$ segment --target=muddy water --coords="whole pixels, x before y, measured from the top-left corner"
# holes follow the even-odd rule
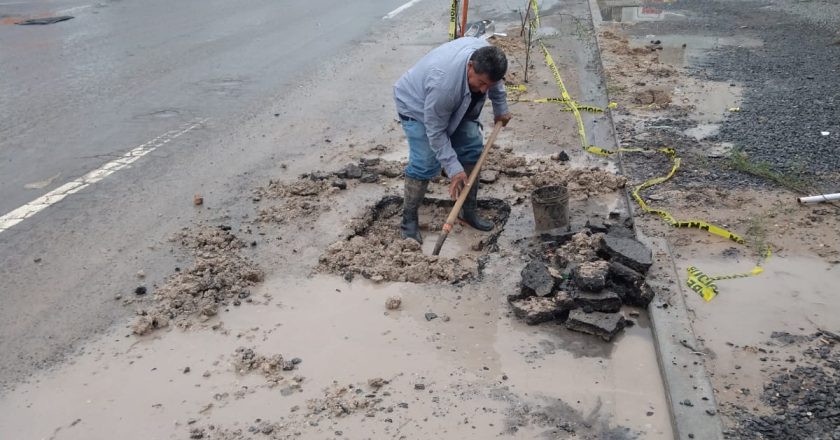
[[[705,303],[699,296],[689,295],[686,302],[693,310],[695,318],[693,324],[695,331],[710,351],[710,370],[722,401],[745,400],[739,389],[748,388],[755,397],[762,392],[766,369],[779,363],[783,366],[791,365],[782,361],[789,356],[801,357],[800,349],[793,347],[791,352],[783,355],[784,347],[773,354],[757,353],[753,347],[765,347],[773,331],[782,331],[797,335],[815,333],[818,328],[837,331],[840,303],[837,299],[837,286],[840,282],[840,266],[828,264],[819,258],[775,256],[764,265],[765,272],[754,277],[717,282],[721,293],[709,303]],[[751,262],[731,259],[707,259],[690,262],[708,274],[722,274],[747,271],[752,268]],[[684,279],[686,267],[682,267],[680,273]],[[727,383],[738,383],[736,387],[726,387]],[[755,400],[746,399],[757,404]]]
[[[410,438],[492,438],[517,425],[521,439],[551,430],[516,410],[528,405],[572,424],[586,423],[603,431],[622,426],[647,438],[670,438],[669,421],[649,329],[643,318],[613,345],[566,331],[559,326],[530,327],[508,317],[507,305],[479,285],[461,289],[406,284],[376,285],[359,280],[349,284],[336,277],[320,276],[307,280],[272,279],[254,297],[267,293],[277,298],[266,305],[244,306],[223,314],[219,330],[167,331],[139,340],[119,332],[89,346],[75,361],[16,389],[0,401],[0,428],[10,438],[135,438],[140,431],[148,438],[187,438],[190,427],[213,425],[246,430],[257,419],[287,423],[289,433],[300,432],[303,438],[322,438],[340,431],[348,438],[406,435]],[[357,413],[338,418],[306,417],[307,399],[323,398],[325,389],[335,384],[362,384],[378,376],[392,381],[382,389],[389,393],[373,418]],[[303,358],[295,373],[303,376],[302,391],[293,392],[284,381],[272,389],[260,374],[238,375],[229,361],[238,346],[254,347],[259,354]],[[386,311],[384,301],[394,294],[403,298],[402,310]],[[425,313],[434,311],[439,317],[427,321]],[[425,390],[414,389],[421,382]]]

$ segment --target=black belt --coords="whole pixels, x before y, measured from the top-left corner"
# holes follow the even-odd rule
[[[415,119],[404,115],[402,114],[398,114],[399,119],[403,121],[414,121],[416,122],[419,121]]]

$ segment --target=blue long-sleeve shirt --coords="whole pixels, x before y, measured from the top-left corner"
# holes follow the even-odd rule
[[[450,138],[462,120],[469,106],[471,98],[467,76],[467,64],[474,51],[490,44],[484,40],[470,37],[463,37],[437,47],[426,55],[400,78],[394,86],[394,96],[398,113],[423,122],[432,149],[448,176],[453,176],[463,170],[452,147]],[[500,116],[508,112],[503,79],[489,89],[487,94],[492,103],[495,116]]]

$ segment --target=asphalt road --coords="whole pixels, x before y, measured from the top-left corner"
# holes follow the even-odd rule
[[[243,178],[254,166],[301,154],[301,145],[287,151],[228,144],[220,140],[271,106],[271,100],[311,78],[359,42],[389,12],[403,4],[403,0],[293,2],[272,0],[103,1],[99,3],[73,2],[0,2],[0,157],[0,217],[120,157],[135,147],[155,148],[144,157],[4,230],[0,227],[0,390],[22,380],[36,369],[55,362],[81,342],[129,314],[113,296],[128,293],[137,282],[153,283],[176,264],[176,256],[160,257],[166,237],[203,213],[191,207],[192,193],[203,192],[212,206],[215,194],[244,190]],[[9,24],[16,16],[74,15],[75,19],[47,26],[18,26]],[[140,269],[150,276],[139,282],[134,275]],[[298,109],[277,109],[280,118]]]

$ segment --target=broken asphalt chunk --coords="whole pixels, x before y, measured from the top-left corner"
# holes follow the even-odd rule
[[[622,331],[626,324],[623,314],[619,313],[604,313],[598,312],[586,313],[579,309],[571,311],[565,326],[570,330],[595,335],[600,337],[607,342],[611,341],[618,333]]]
[[[511,305],[517,317],[524,320],[529,325],[534,325],[559,318],[575,306],[574,302],[566,292],[558,292],[557,296],[553,297],[546,297],[532,296],[522,299],[511,301]]]
[[[542,297],[550,295],[554,289],[555,285],[555,281],[546,265],[538,261],[531,261],[523,269],[521,273],[522,278],[521,283],[521,294],[526,297],[531,296],[538,296]]]
[[[582,289],[589,291],[596,292],[600,291],[605,287],[606,283],[609,265],[606,261],[600,260],[590,262],[584,262],[574,268],[573,272],[575,284]]]
[[[580,291],[575,293],[573,297],[576,305],[584,309],[591,310],[599,312],[612,313],[618,312],[621,308],[622,304],[622,299],[617,293],[610,291],[594,292]]]
[[[644,275],[618,262],[612,261],[609,264],[608,282],[609,288],[617,292],[625,304],[638,306],[646,308],[655,295],[655,291],[646,283]]]
[[[600,253],[612,262],[617,262],[641,273],[646,273],[652,264],[652,253],[647,247],[635,239],[618,236],[617,234],[611,233],[604,236],[600,243]]]
[[[363,172],[362,168],[358,165],[354,164],[349,164],[340,171],[335,174],[340,178],[353,179],[358,179],[362,177]]]

